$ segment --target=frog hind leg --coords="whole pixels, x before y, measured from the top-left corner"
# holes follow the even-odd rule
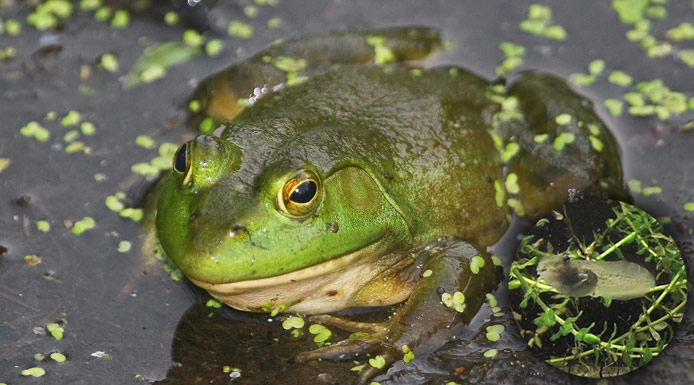
[[[571,90],[565,82],[551,75],[529,72],[521,75],[508,89],[507,96],[514,96],[518,101],[518,108],[522,115],[521,119],[510,119],[495,127],[505,143],[513,141],[519,144],[520,150],[507,162],[508,172],[517,174],[519,191],[517,197],[522,206],[520,214],[534,221],[573,199],[572,194],[577,194],[576,198],[582,197],[609,198],[630,202],[631,198],[625,190],[619,147],[615,138],[596,114],[590,101]]]
[[[316,350],[299,354],[296,360],[303,362],[310,360],[343,358],[347,355],[369,353],[383,357],[385,364],[382,368],[375,368],[367,363],[358,378],[357,383],[364,383],[384,369],[388,368],[392,362],[402,359],[408,351],[418,352],[425,345],[433,345],[434,337],[441,337],[440,332],[444,332],[459,323],[468,324],[477,313],[484,302],[487,294],[497,287],[501,279],[501,271],[494,266],[489,255],[480,252],[468,243],[451,239],[447,239],[432,246],[419,257],[424,259],[424,263],[418,263],[417,275],[429,270],[426,276],[420,278],[408,300],[394,311],[393,316],[387,321],[380,323],[369,323],[348,321],[332,316],[316,316],[312,320],[349,331],[358,331],[368,333],[357,338],[347,339]],[[464,294],[464,301],[450,307],[442,303],[442,294],[447,293],[460,299],[456,292]],[[471,267],[473,257],[478,270],[474,274]],[[477,256],[484,261],[482,266]]]
[[[307,79],[335,69],[340,66],[382,65],[424,59],[443,44],[438,30],[424,27],[397,27],[384,29],[369,29],[332,32],[272,43],[259,53],[251,58],[238,63],[204,80],[194,94],[192,100],[196,101],[195,111],[189,120],[192,125],[198,125],[203,119],[210,118],[216,123],[232,120],[247,106],[253,103],[255,99],[275,89],[299,83]]]

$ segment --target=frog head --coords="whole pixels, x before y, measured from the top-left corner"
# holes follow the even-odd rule
[[[387,253],[395,243],[402,243],[409,235],[406,222],[369,167],[356,159],[343,159],[334,162],[316,158],[302,145],[300,151],[291,151],[283,146],[282,151],[235,144],[232,139],[209,135],[201,135],[179,147],[173,159],[173,170],[162,179],[156,218],[157,235],[165,251],[186,276],[196,283],[216,285],[242,281],[265,279],[285,275],[331,262],[331,271],[341,268],[343,264],[353,264],[357,256]]]

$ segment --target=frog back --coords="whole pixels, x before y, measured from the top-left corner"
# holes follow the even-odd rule
[[[224,128],[221,135],[245,149],[243,164],[251,175],[271,167],[273,163],[311,163],[327,176],[343,167],[355,165],[366,170],[409,225],[413,239],[429,240],[441,236],[457,236],[479,245],[490,245],[504,233],[508,208],[496,204],[494,182],[502,178],[501,161],[488,130],[487,116],[497,107],[484,96],[489,83],[478,77],[460,69],[442,68],[427,71],[403,68],[392,69],[374,68],[332,72],[267,96]]]

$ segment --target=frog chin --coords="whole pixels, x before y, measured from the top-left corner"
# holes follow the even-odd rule
[[[325,262],[299,270],[273,277],[225,283],[209,283],[191,278],[191,282],[206,290],[213,296],[234,308],[245,311],[270,312],[277,308],[281,311],[287,311],[311,314],[335,311],[356,306],[383,306],[397,303],[406,299],[410,293],[406,290],[389,296],[369,300],[359,299],[358,293],[367,283],[402,260],[402,256],[383,254],[383,242],[386,238],[382,237],[359,249],[331,259]]]

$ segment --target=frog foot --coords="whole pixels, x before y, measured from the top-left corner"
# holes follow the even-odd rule
[[[398,356],[398,350],[391,344],[387,342],[390,328],[390,322],[383,322],[377,323],[352,321],[329,315],[320,315],[309,318],[311,322],[318,323],[358,334],[333,344],[315,350],[299,353],[296,357],[296,362],[304,362],[323,359],[337,360],[358,354],[372,353],[376,356],[380,356],[383,360],[374,361],[374,365],[368,364],[362,369],[356,383],[361,384],[365,383],[382,369],[390,366]]]

